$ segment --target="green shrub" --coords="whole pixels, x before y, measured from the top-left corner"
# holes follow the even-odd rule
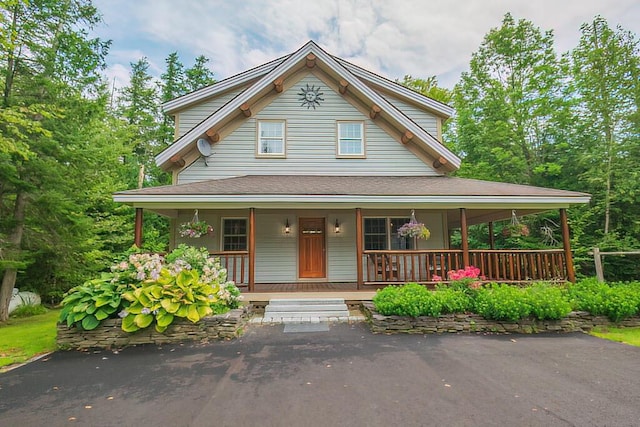
[[[579,282],[569,287],[569,291],[574,307],[579,310],[587,311],[594,315],[601,315],[606,316],[611,320],[616,322],[635,315],[640,312],[640,283],[636,282],[626,283],[614,283],[610,285],[598,282],[595,278],[591,278]]]
[[[458,289],[444,285],[438,285],[436,289],[435,296],[440,302],[442,309],[442,313],[462,313],[470,311],[473,309],[473,301],[468,292],[469,288],[465,286],[465,289]],[[475,289],[473,293],[475,296]]]
[[[436,317],[440,315],[441,311],[441,306],[440,299],[436,297],[433,293],[423,286],[415,283],[411,283],[401,286],[389,286],[377,292],[373,299],[374,304],[378,312],[384,315],[393,315],[414,317],[423,316],[429,316]]]
[[[474,306],[476,313],[487,319],[517,321],[522,318],[527,317],[530,313],[530,306],[528,303],[528,298],[525,290],[517,287],[504,284],[497,284],[493,283],[479,290],[476,297]]]
[[[90,330],[94,329],[99,325],[101,321],[110,317],[119,310],[121,302],[121,295],[126,286],[115,282],[113,274],[104,273],[100,279],[96,279],[85,282],[83,285],[70,289],[67,295],[62,302],[63,308],[60,314],[60,323],[66,322],[69,327],[75,325],[86,330]]]
[[[24,304],[19,306],[11,313],[11,317],[20,318],[28,317],[42,314],[49,312],[47,308],[40,304]]]
[[[525,289],[530,309],[531,315],[540,320],[555,320],[560,319],[568,315],[572,309],[566,290],[560,287],[546,283],[537,283]]]
[[[185,245],[181,245],[164,259],[161,255],[135,252],[131,253],[123,260],[111,267],[111,273],[104,273],[101,278],[90,281],[79,287],[71,289],[62,302],[64,307],[59,320],[69,326],[76,325],[85,329],[95,329],[103,319],[119,316],[123,318],[122,328],[129,333],[149,326],[155,322],[156,331],[162,332],[170,325],[175,317],[184,317],[195,322],[207,315],[224,313],[230,309],[239,307],[241,297],[240,292],[233,282],[226,282],[227,272],[220,264],[219,259],[210,257],[206,248],[197,249]]]

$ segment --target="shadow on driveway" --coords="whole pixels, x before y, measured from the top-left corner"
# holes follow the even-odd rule
[[[283,333],[283,326],[252,326],[244,337],[235,341],[200,344],[131,347],[117,352],[56,352],[49,357],[0,375],[0,426],[132,426],[136,425],[169,426],[605,426],[640,426],[640,349],[579,334],[524,336],[440,335],[372,335],[364,324],[334,324],[328,332]]]

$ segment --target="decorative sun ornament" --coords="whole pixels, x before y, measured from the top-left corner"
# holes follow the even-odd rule
[[[301,87],[301,92],[297,93],[300,96],[301,106],[305,106],[306,104],[307,109],[311,108],[315,109],[316,105],[320,106],[320,101],[324,101],[323,97],[322,99],[323,92],[319,92],[321,87],[316,88],[314,84],[311,88],[307,83],[306,88]]]

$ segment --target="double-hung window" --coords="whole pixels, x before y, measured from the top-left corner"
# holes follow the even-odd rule
[[[339,157],[364,157],[365,153],[364,142],[364,123],[360,121],[341,121],[337,123],[338,142],[337,153]]]
[[[258,123],[258,140],[257,155],[260,157],[285,157],[285,121],[281,120],[260,120]]]
[[[223,233],[222,234],[222,245],[224,251],[246,251],[248,246],[247,243],[247,218],[224,218],[222,226]]]
[[[404,224],[409,222],[410,218],[392,217],[379,217],[375,218],[364,218],[364,250],[398,250],[415,249],[415,239],[402,237],[398,236],[398,229]]]

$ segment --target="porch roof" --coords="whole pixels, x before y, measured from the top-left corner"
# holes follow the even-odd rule
[[[518,209],[520,214],[532,213],[552,209],[568,207],[573,204],[583,204],[589,201],[590,195],[585,193],[522,185],[443,176],[333,176],[250,175],[176,185],[153,187],[115,193],[114,201],[148,209],[172,216],[169,210],[200,208],[331,208],[338,209],[357,208],[388,208],[447,209],[467,208],[476,210],[475,222],[508,218],[512,209]]]

